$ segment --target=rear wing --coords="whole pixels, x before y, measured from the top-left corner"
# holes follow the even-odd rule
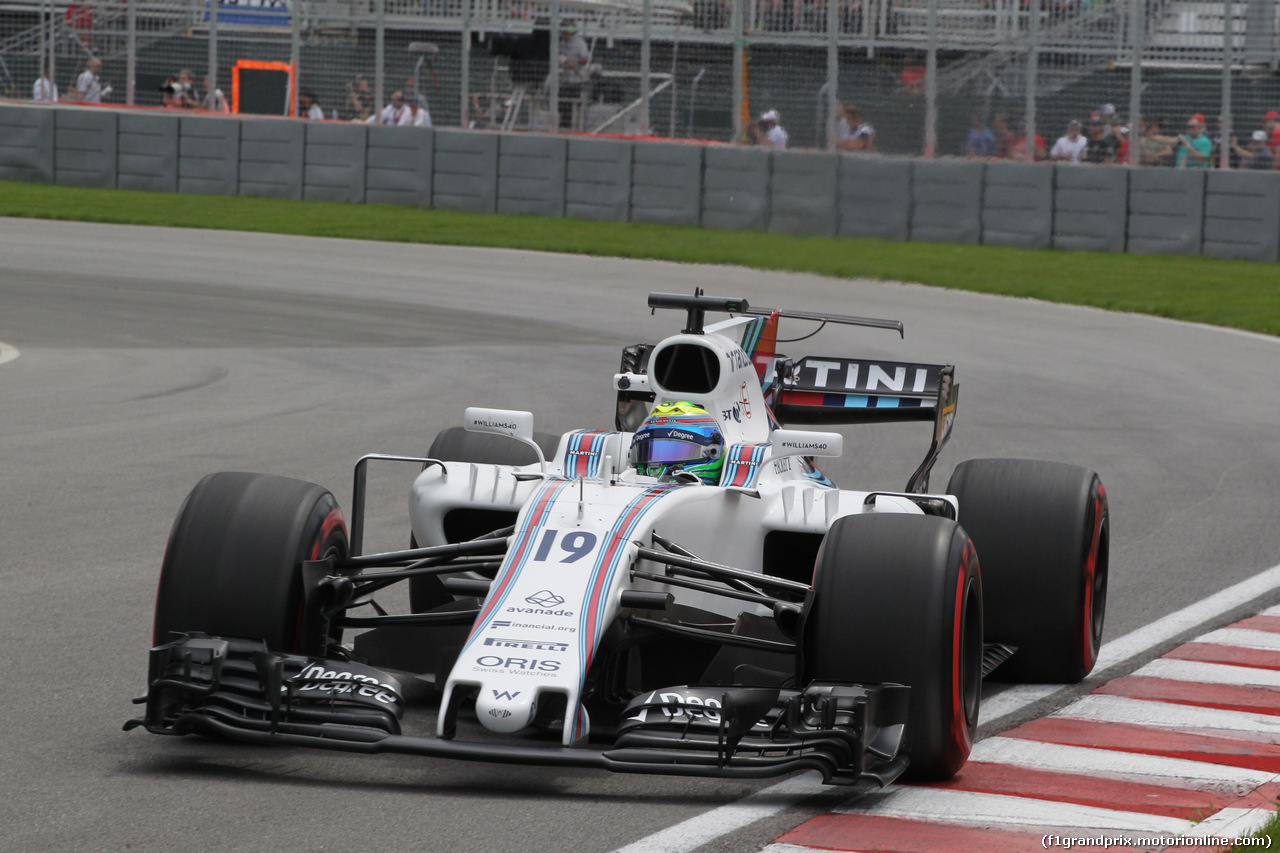
[[[781,380],[774,399],[773,412],[779,421],[788,424],[832,425],[884,422],[933,421],[934,429],[928,453],[908,482],[906,492],[927,492],[930,471],[951,434],[958,398],[958,385],[954,380],[954,366],[820,357],[806,357],[796,362],[784,362],[780,369]]]

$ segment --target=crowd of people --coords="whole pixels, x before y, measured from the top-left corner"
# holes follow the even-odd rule
[[[1218,168],[1225,152],[1231,169],[1276,169],[1280,159],[1280,112],[1272,110],[1263,114],[1261,126],[1242,135],[1232,132],[1224,140],[1221,130],[1211,136],[1204,114],[1196,113],[1188,117],[1182,133],[1170,134],[1163,131],[1163,121],[1153,117],[1139,122],[1137,132],[1119,117],[1113,105],[1104,104],[1084,121],[1073,119],[1068,122],[1065,132],[1046,150],[1043,137],[1036,134],[1034,146],[1027,145],[1024,125],[1011,132],[1004,116],[996,113],[988,124],[978,112],[973,115],[963,154],[973,158],[1047,161],[1086,165],[1131,164],[1135,157],[1142,166],[1165,166],[1177,168]]]

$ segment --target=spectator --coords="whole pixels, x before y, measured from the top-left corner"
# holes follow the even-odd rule
[[[1082,159],[1087,163],[1099,165],[1114,164],[1117,159],[1116,155],[1120,140],[1115,135],[1104,135],[1104,123],[1100,120],[1091,119],[1088,126],[1088,136],[1085,151]]]
[[[53,79],[52,69],[46,64],[43,68],[43,74],[33,83],[32,92],[33,101],[52,103],[58,101],[58,89]]]
[[[78,100],[87,103],[101,103],[103,98],[111,93],[111,87],[104,88],[100,78],[102,64],[99,58],[95,57],[88,60],[85,71],[79,75],[76,85]]]
[[[1091,114],[1090,118],[1099,122],[1103,128],[1103,136],[1110,136],[1114,127],[1119,125],[1115,107],[1109,103],[1105,103],[1098,110]]]
[[[923,95],[926,90],[926,80],[927,70],[917,56],[913,56],[904,65],[900,74],[900,81],[903,91],[909,95]]]
[[[1207,169],[1210,165],[1210,156],[1212,149],[1212,142],[1204,133],[1205,120],[1202,114],[1196,113],[1188,121],[1185,132],[1177,137],[1179,144],[1174,165],[1178,168],[1192,168]]]
[[[405,100],[409,111],[409,120],[405,123],[407,126],[422,127],[431,127],[432,123],[428,109],[417,100]]]
[[[1010,159],[1022,162],[1044,161],[1046,154],[1045,142],[1042,135],[1036,133],[1033,148],[1029,148],[1027,142],[1027,131],[1025,122],[1019,122],[1017,136],[1010,153]]]
[[[567,128],[573,126],[574,116],[574,108],[581,100],[584,85],[589,81],[591,56],[586,40],[578,33],[574,22],[568,22],[561,33],[561,42],[559,50],[559,115],[560,127]]]
[[[1130,128],[1126,125],[1114,127],[1113,132],[1118,141],[1118,145],[1115,157],[1115,162],[1120,165],[1128,165],[1130,162],[1130,154],[1131,150],[1130,139]]]
[[[837,150],[843,151],[871,153],[874,149],[875,130],[870,124],[862,121],[858,110],[854,104],[842,104],[838,111],[835,129]]]
[[[965,155],[971,157],[989,158],[995,155],[996,141],[995,136],[987,126],[980,112],[974,112],[971,117],[971,127],[966,138],[965,149]]]
[[[1013,133],[1009,128],[1004,114],[996,114],[992,119],[991,125],[995,140],[995,151],[994,156],[999,159],[1012,159],[1014,149],[1018,141]]]
[[[212,78],[207,74],[203,80],[203,84],[206,94],[202,102],[203,109],[210,111],[227,114],[231,111],[223,90],[213,88],[212,83]]]
[[[407,126],[412,118],[401,91],[395,91],[391,97],[391,101],[378,116],[370,116],[366,122],[389,126]]]
[[[779,122],[780,118],[776,110],[770,109],[761,115],[758,123],[751,128],[752,135],[756,144],[768,146],[777,149],[786,149],[789,136]]]
[[[1244,167],[1253,170],[1271,170],[1275,168],[1275,161],[1269,147],[1269,136],[1266,130],[1256,130],[1252,134],[1247,148],[1242,147],[1233,139],[1233,149]]]
[[[185,69],[181,71],[177,77],[169,77],[161,88],[164,107],[168,109],[191,109],[198,108],[200,104],[199,100],[194,91],[191,72]]]
[[[1142,165],[1155,166],[1170,166],[1173,162],[1173,152],[1177,142],[1177,138],[1167,137],[1160,134],[1160,125],[1158,119],[1153,119],[1141,125],[1142,134],[1139,141],[1139,157]]]
[[[357,121],[366,121],[371,117],[373,108],[373,100],[367,79],[358,73],[346,86],[346,101],[345,108],[350,119]]]
[[[299,93],[299,110],[303,118],[314,120],[323,120],[325,117],[323,110],[316,101],[315,94],[309,90],[305,90]]]
[[[1050,152],[1050,160],[1077,164],[1081,163],[1081,157],[1088,144],[1088,140],[1080,134],[1081,123],[1074,119],[1069,122],[1066,134],[1057,140]]]
[[[1280,166],[1280,112],[1272,110],[1265,113],[1263,121],[1263,129],[1268,135],[1268,147],[1274,161]]]

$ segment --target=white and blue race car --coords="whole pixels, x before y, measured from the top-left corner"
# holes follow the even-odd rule
[[[464,426],[442,432],[425,458],[371,455],[357,462],[350,532],[331,492],[310,483],[260,474],[213,473],[192,489],[174,523],[160,578],[145,713],[125,728],[344,750],[699,776],[760,777],[816,768],[829,783],[878,787],[900,777],[947,779],[966,762],[977,726],[982,678],[1064,683],[1082,680],[1096,660],[1104,622],[1110,515],[1098,475],[1072,465],[1024,460],[978,459],[958,464],[944,493],[928,491],[929,474],[952,429],[958,391],[952,366],[827,357],[789,358],[776,352],[780,322],[820,322],[903,331],[896,321],[768,309],[700,294],[650,294],[649,307],[685,311],[685,329],[657,344],[626,347],[613,384],[618,400],[614,429],[579,429],[557,437],[534,432],[532,412],[467,408]],[[933,426],[926,457],[901,489],[838,489],[818,468],[821,459],[841,455],[842,434],[802,427],[914,420]],[[366,472],[374,461],[408,462],[420,470],[410,487],[411,548],[393,553],[362,553]],[[387,612],[378,594],[407,584],[408,612]],[[729,316],[708,325],[707,312]]]

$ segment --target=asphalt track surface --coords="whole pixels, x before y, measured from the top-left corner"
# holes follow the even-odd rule
[[[785,351],[955,363],[962,392],[956,432],[933,477],[941,489],[957,461],[980,456],[1020,456],[1072,462],[1097,469],[1109,491],[1114,525],[1107,637],[1118,637],[1279,563],[1280,340],[1148,318],[911,286],[699,266],[424,246],[0,219],[0,339],[21,355],[0,365],[0,658],[4,666],[0,850],[341,850],[610,851],[766,787],[768,783],[672,779],[245,746],[120,732],[144,686],[155,583],[170,523],[184,495],[203,474],[219,470],[265,471],[324,483],[349,507],[352,463],[365,452],[422,454],[438,430],[458,423],[466,405],[530,409],[547,432],[612,424],[611,380],[621,346],[677,331],[683,317],[643,307],[650,290],[744,296],[754,304],[902,319],[907,339],[883,331],[832,329]],[[900,489],[926,447],[928,428],[918,424],[850,430],[843,459],[825,467],[839,484]],[[370,548],[404,546],[409,471],[385,470],[372,478]],[[836,791],[706,844],[702,850],[751,851],[845,796]],[[1272,593],[1239,612],[1280,602]]]

